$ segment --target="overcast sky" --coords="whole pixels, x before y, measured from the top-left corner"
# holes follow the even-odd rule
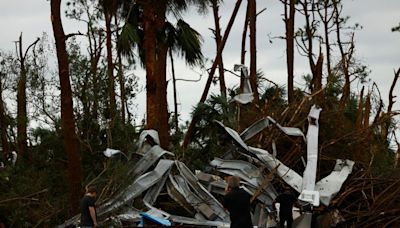
[[[386,102],[389,88],[394,75],[394,69],[400,68],[400,32],[392,33],[390,29],[400,23],[400,0],[344,0],[344,14],[351,17],[349,24],[359,23],[363,26],[362,30],[357,32],[355,36],[356,48],[356,57],[372,70],[370,78],[377,83]],[[22,31],[25,46],[32,42],[44,32],[48,33],[50,39],[53,39],[50,20],[50,13],[49,0],[0,0],[0,27],[2,31],[0,38],[0,49],[13,51],[15,47],[13,41],[17,40]],[[281,40],[273,38],[270,44],[270,39],[284,34],[284,26],[281,16],[284,8],[278,0],[257,0],[257,10],[266,9],[257,19],[257,67],[262,70],[267,78],[276,82],[281,85],[286,84],[286,74],[285,43]],[[233,70],[233,65],[240,62],[240,43],[245,12],[245,2],[244,0],[223,54],[225,67]],[[215,46],[210,29],[214,27],[211,10],[207,16],[202,16],[192,12],[184,15],[184,19],[203,35],[204,42],[203,51],[206,58],[213,59],[215,55]],[[192,108],[198,101],[204,88],[206,77],[203,71],[204,76],[199,83],[178,82],[178,96],[183,120],[188,118]],[[310,72],[305,59],[296,58],[295,63],[295,86],[304,87],[300,76]],[[194,79],[199,77],[200,70],[190,70],[183,64],[178,63],[176,67],[177,77],[181,78]],[[226,0],[220,8],[222,29],[224,29],[232,11],[235,1],[231,0]],[[85,31],[73,21],[64,20],[65,33],[77,32],[78,30]],[[145,113],[145,91],[138,95],[137,102],[139,104],[137,113]],[[228,74],[226,78],[230,86],[238,85],[238,78]],[[400,98],[400,85],[396,86],[395,94]],[[145,78],[144,71],[137,71],[138,77]],[[169,94],[169,103],[172,108],[172,93],[170,89]],[[400,100],[395,104],[395,109],[400,110]],[[212,91],[216,92],[219,86],[215,86]],[[142,86],[144,86],[144,80],[141,80]],[[209,60],[207,67],[211,66]],[[170,84],[169,89],[173,88]]]

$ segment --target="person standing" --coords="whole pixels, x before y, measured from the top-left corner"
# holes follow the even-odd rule
[[[81,214],[80,227],[83,228],[93,228],[97,227],[97,215],[96,211],[95,204],[97,193],[96,188],[92,186],[90,186],[86,188],[86,192],[80,203],[81,210]]]
[[[293,205],[297,202],[297,198],[290,192],[290,188],[286,186],[285,187],[285,191],[276,197],[276,198],[273,204],[273,207],[275,207],[275,203],[279,203],[280,204],[279,211],[279,219],[280,228],[284,228],[285,221],[287,222],[286,226],[287,228],[291,228],[293,223]]]
[[[227,179],[227,186],[225,190],[225,195],[223,201],[223,205],[225,209],[229,211],[231,223],[230,228],[253,228],[251,217],[250,210],[251,207],[250,202],[250,195],[246,192],[243,189],[239,188],[240,183],[240,179],[235,176],[229,176]]]

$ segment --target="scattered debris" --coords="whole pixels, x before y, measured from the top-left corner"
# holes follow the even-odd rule
[[[210,163],[210,174],[203,171],[196,171],[196,175],[183,163],[174,159],[174,154],[161,148],[158,144],[158,133],[152,130],[145,131],[141,134],[138,144],[138,154],[142,156],[135,166],[126,173],[130,177],[131,183],[107,201],[99,203],[98,210],[99,221],[105,224],[121,225],[129,223],[138,225],[146,223],[146,219],[154,223],[205,226],[229,227],[229,216],[219,201],[224,193],[225,183],[223,177],[227,175],[235,175],[241,178],[241,187],[251,195],[254,207],[253,224],[260,227],[266,227],[277,223],[271,219],[272,203],[278,194],[271,181],[275,175],[280,178],[300,194],[299,199],[306,205],[311,207],[294,222],[300,227],[310,227],[313,207],[320,207],[320,202],[325,206],[329,206],[331,201],[340,190],[342,185],[352,171],[354,161],[337,159],[336,165],[332,173],[316,182],[316,176],[318,157],[318,121],[321,110],[313,105],[308,116],[309,124],[306,138],[300,129],[289,127],[283,127],[270,117],[265,118],[256,122],[240,134],[216,120],[217,125],[232,141],[236,151],[244,155],[245,160],[232,160],[221,158],[215,158]],[[301,137],[307,144],[307,160],[306,167],[302,176],[284,164],[266,150],[249,146],[245,142],[253,137],[271,125],[275,126],[286,134],[295,137]],[[185,211],[184,216],[165,211],[155,207],[160,195],[167,196],[178,204],[181,209]],[[58,227],[65,227],[78,223],[78,215]],[[121,152],[118,150],[107,149],[104,153],[108,158]],[[137,198],[143,206],[139,208],[134,207]],[[334,217],[341,218],[339,211],[334,211]]]

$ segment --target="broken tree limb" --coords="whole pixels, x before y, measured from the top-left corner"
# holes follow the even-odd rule
[[[255,192],[252,196],[250,200],[250,203],[254,203],[253,202],[270,183],[273,179],[277,169],[278,168],[280,164],[278,164],[268,175],[263,181],[259,187],[257,188]]]
[[[239,9],[241,4],[242,0],[238,0],[233,11],[225,32],[222,39],[212,66],[206,83],[204,91],[198,104],[204,103],[207,97],[210,86],[217,67],[218,63],[217,59],[221,56],[231,29]],[[185,135],[184,140],[182,147],[185,149],[188,145],[193,135],[195,126],[198,120],[198,117],[194,115],[191,122],[190,123],[187,131]]]

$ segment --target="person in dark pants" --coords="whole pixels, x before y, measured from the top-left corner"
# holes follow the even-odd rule
[[[290,192],[290,188],[286,186],[285,187],[285,191],[276,197],[276,198],[273,204],[273,207],[275,207],[275,203],[280,203],[279,211],[279,215],[280,221],[279,220],[280,228],[284,228],[285,221],[287,222],[286,226],[287,228],[291,228],[293,223],[293,205],[297,202],[297,198]]]
[[[239,188],[240,183],[240,179],[235,176],[230,176],[227,180],[227,186],[225,190],[225,195],[223,201],[223,205],[225,209],[229,211],[231,223],[230,228],[253,228],[251,217],[250,210],[251,205],[250,204],[250,195],[246,192],[243,189]]]
[[[86,192],[80,203],[81,213],[80,227],[83,228],[93,228],[97,227],[97,216],[96,211],[95,204],[97,193],[96,188],[92,186],[90,186],[86,188]]]

